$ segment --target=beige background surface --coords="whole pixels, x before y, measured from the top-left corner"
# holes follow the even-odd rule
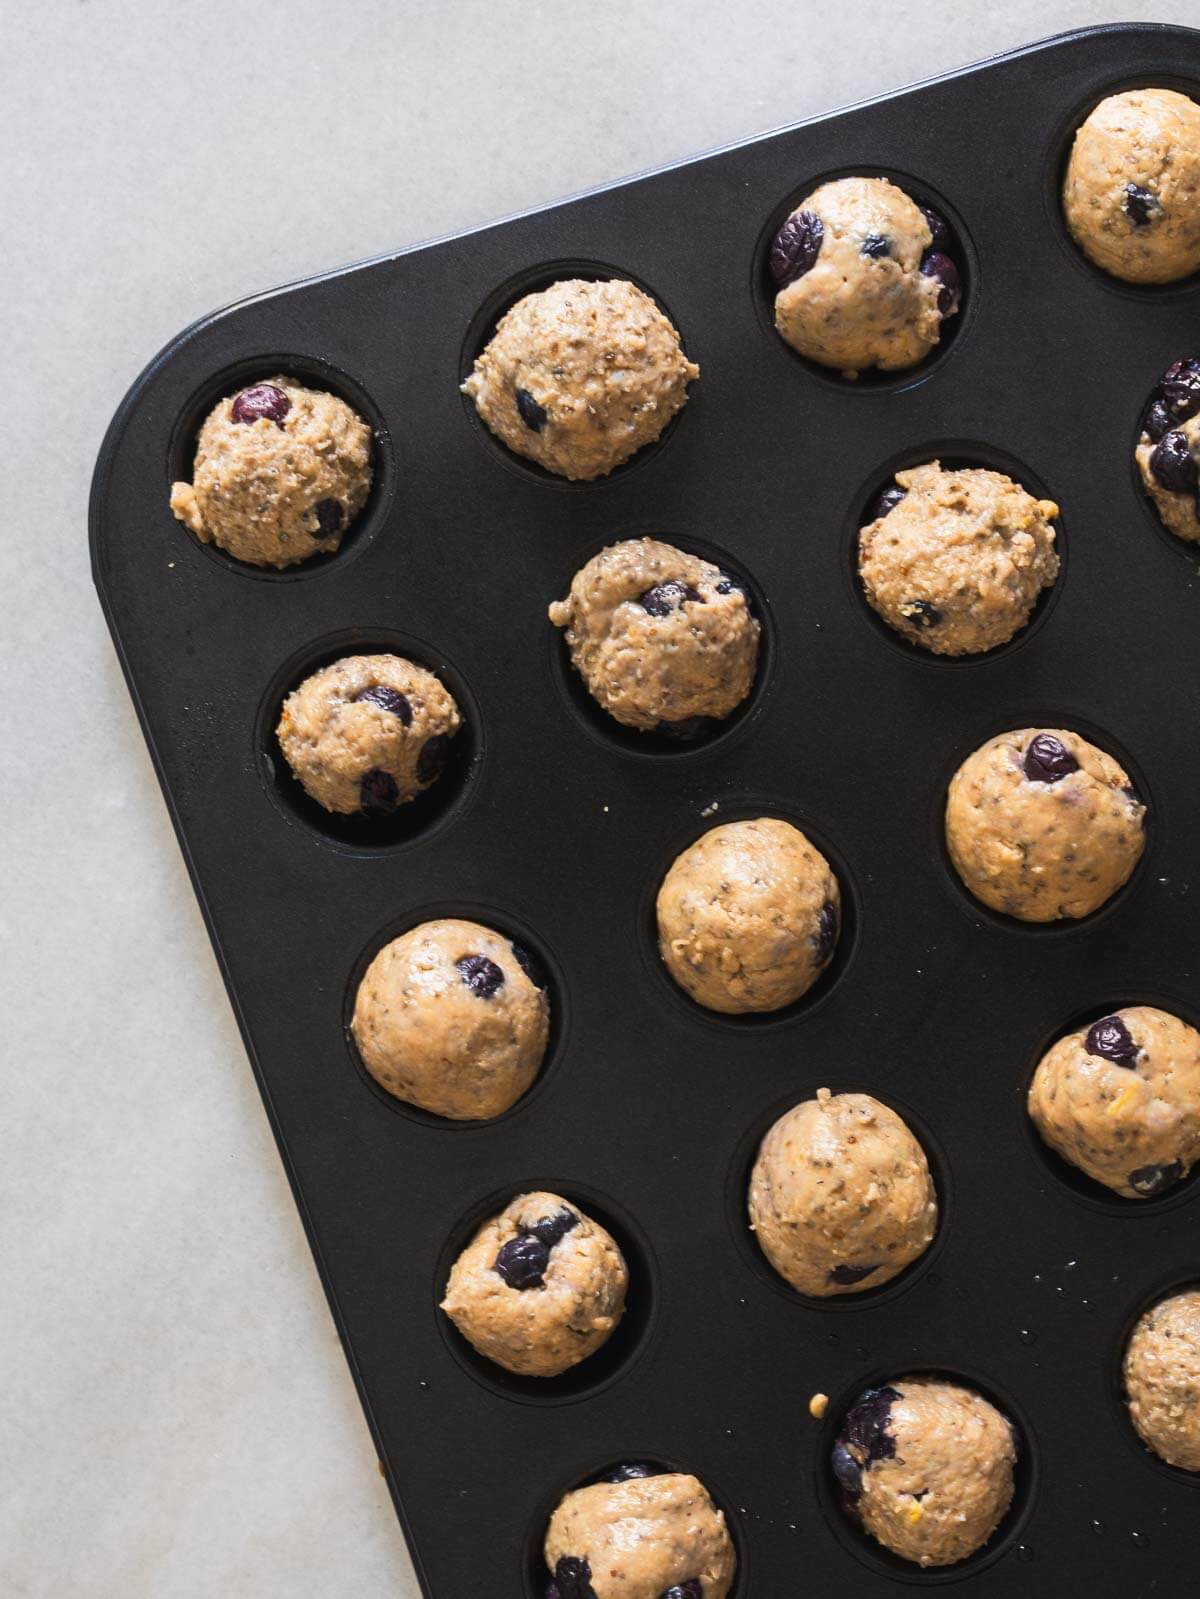
[[[1064,28],[1130,16],[1200,22],[1193,0],[1163,0],[1148,10],[1052,0],[949,7],[940,0],[760,0],[756,3],[458,0],[437,4],[112,0],[0,0],[0,271],[5,288],[0,399],[4,735],[0,1137],[0,1596],[4,1599],[334,1599],[418,1592],[93,593],[87,565],[84,511],[91,467],[106,421],[139,368],[177,329],[218,304],[313,271],[467,225],[904,84]]]

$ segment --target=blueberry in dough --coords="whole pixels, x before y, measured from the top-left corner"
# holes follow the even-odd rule
[[[1040,923],[1085,917],[1106,902],[1131,876],[1144,850],[1146,809],[1117,760],[1070,730],[1025,728],[995,736],[963,761],[950,784],[945,811],[945,836],[950,859],[967,889],[986,906],[1021,920]]]
[[[1131,1005],[1059,1039],[1038,1063],[1028,1094],[1028,1111],[1044,1141],[1061,1157],[1123,1198],[1156,1198],[1180,1181],[1200,1158],[1200,1034],[1181,1019],[1155,1007]]]
[[[1177,360],[1168,368],[1154,391],[1134,455],[1143,486],[1165,527],[1179,539],[1200,544],[1200,360],[1190,357]]]
[[[169,508],[203,543],[214,543],[235,558],[257,566],[283,568],[338,549],[341,538],[365,504],[371,486],[373,442],[370,427],[342,399],[280,375],[220,400],[203,423],[197,440],[192,481],[173,483]]]

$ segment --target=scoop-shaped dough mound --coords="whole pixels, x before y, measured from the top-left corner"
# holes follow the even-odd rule
[[[641,730],[685,729],[694,718],[726,718],[750,693],[756,672],[760,630],[741,587],[712,563],[657,540],[642,537],[610,546],[584,565],[573,578],[567,598],[548,607],[551,623],[565,630],[572,661],[594,699],[620,723]]]
[[[778,1119],[762,1141],[749,1186],[749,1223],[771,1265],[800,1292],[823,1297],[857,1292],[887,1283],[924,1252],[935,1234],[938,1211],[936,1195],[924,1151],[903,1120],[893,1111],[865,1093],[833,1094],[825,1088]]]
[[[807,358],[852,376],[873,366],[892,371],[916,365],[939,343],[942,320],[957,311],[957,295],[947,297],[940,279],[921,270],[934,241],[929,222],[919,206],[897,186],[882,178],[847,177],[826,183],[803,200],[788,222],[813,229],[808,216],[819,221],[819,245],[813,264],[778,290],[775,302],[775,327],[786,342]]]
[[[923,1567],[949,1565],[968,1558],[987,1543],[1006,1512],[1013,1497],[1017,1444],[1012,1424],[996,1407],[970,1389],[951,1382],[909,1376],[863,1394],[847,1415],[834,1448],[833,1468],[852,1512],[860,1516],[866,1531],[894,1553]]]
[[[1135,452],[1138,469],[1144,486],[1166,528],[1178,538],[1191,542],[1200,541],[1200,414],[1183,421],[1168,431],[1163,440],[1154,441],[1146,431],[1142,432]],[[1155,468],[1156,450],[1160,445],[1170,452],[1176,438],[1182,441],[1172,452],[1173,460],[1168,468],[1171,484],[1187,482],[1185,487],[1175,487],[1163,482]],[[1186,462],[1190,457],[1191,469],[1179,466],[1180,457]]]
[[[671,1589],[698,1585],[702,1599],[726,1599],[736,1571],[736,1555],[724,1517],[698,1479],[688,1474],[669,1473],[618,1482],[597,1483],[565,1495],[551,1518],[544,1543],[545,1561],[554,1577],[547,1598],[554,1599],[556,1587],[561,1599],[592,1593],[596,1599],[661,1599]]]
[[[624,1312],[629,1273],[621,1251],[609,1233],[572,1204],[550,1192],[518,1195],[503,1211],[485,1223],[453,1265],[441,1308],[481,1354],[513,1373],[538,1377],[556,1377],[596,1352],[611,1336]]]
[[[1124,1363],[1124,1379],[1129,1411],[1133,1424],[1146,1445],[1170,1465],[1192,1472],[1200,1472],[1200,1289],[1190,1289],[1160,1301],[1140,1318],[1128,1343]]]
[[[1200,104],[1173,90],[1149,88],[1118,93],[1101,101],[1076,132],[1063,187],[1063,208],[1070,232],[1084,253],[1098,266],[1118,279],[1145,284],[1173,282],[1200,269]]]
[[[502,318],[463,386],[488,428],[513,451],[570,480],[590,480],[606,475],[656,438],[687,401],[687,384],[699,377],[699,368],[684,356],[676,328],[647,295],[629,281],[569,279],[522,298]]]
[[[1028,1093],[1028,1111],[1043,1138],[1060,1156],[1121,1196],[1134,1199],[1156,1197],[1184,1178],[1200,1157],[1200,1033],[1175,1016],[1150,1006],[1126,1007],[1060,1039],[1039,1062]]]
[[[1055,502],[1036,499],[1005,474],[983,469],[945,469],[936,461],[895,474],[898,491],[888,491],[878,516],[859,532],[859,569],[868,602],[886,622],[909,641],[936,654],[956,656],[989,650],[1009,641],[1026,624],[1041,591],[1054,582],[1060,570],[1052,522],[1059,514]]]
[[[708,831],[673,862],[657,895],[657,920],[660,952],[670,974],[689,996],[710,1009],[728,1014],[774,1011],[804,995],[831,961],[839,934],[841,902],[839,884],[827,860],[798,829],[781,819],[767,817],[724,824]]]
[[[192,483],[175,482],[170,499],[171,510],[203,543],[213,542],[234,557],[252,564],[282,568],[338,549],[346,531],[366,502],[372,479],[372,436],[370,428],[343,400],[323,391],[309,389],[286,377],[279,375],[221,400],[205,420],[198,437]]]
[[[952,862],[971,894],[993,909],[1032,923],[1083,917],[1099,907],[1128,880],[1143,852],[1145,808],[1130,786],[1129,776],[1113,758],[1070,730],[1026,728],[998,735],[976,750],[958,769],[949,787],[945,818],[946,840]]]
[[[347,656],[311,675],[285,700],[276,736],[292,770],[309,795],[330,812],[384,814],[413,799],[437,780],[461,720],[456,702],[435,675],[403,658],[392,655]]]
[[[372,960],[358,988],[351,1029],[365,1067],[381,1086],[397,1098],[439,1115],[458,1120],[492,1119],[511,1107],[531,1085],[540,1067],[549,1036],[549,1005],[546,994],[533,983],[515,946],[503,935],[472,921],[449,919],[426,922],[386,944]]]

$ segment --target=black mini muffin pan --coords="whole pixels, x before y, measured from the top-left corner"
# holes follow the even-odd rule
[[[1165,1201],[1118,1204],[1074,1181],[1032,1145],[1022,1098],[1039,1047],[1132,994],[1191,1015],[1200,1005],[1196,934],[1199,644],[1195,570],[1153,531],[1128,460],[1142,406],[1169,361],[1198,347],[1200,280],[1144,292],[1103,279],[1077,252],[1049,195],[1075,125],[1108,91],[1158,81],[1200,93],[1200,33],[1139,24],[1090,30],[541,211],[264,295],[199,322],[159,354],[122,403],[98,460],[89,520],[96,582],[426,1595],[541,1596],[539,1538],[556,1497],[624,1458],[668,1463],[698,1473],[724,1508],[740,1553],[737,1599],[795,1593],[878,1595],[949,1581],[986,1596],[1166,1593],[1192,1567],[1197,1480],[1155,1465],[1121,1412],[1117,1344],[1131,1317],[1170,1285],[1200,1277],[1196,1184]],[[703,375],[667,436],[606,481],[569,487],[509,455],[465,405],[458,384],[504,306],[567,269],[628,275],[668,308]],[[895,467],[939,452],[949,461],[1014,462],[1061,505],[1071,551],[1058,585],[1019,640],[963,671],[885,636],[849,577],[854,519]],[[689,745],[632,742],[581,705],[545,610],[602,544],[651,531],[724,559],[749,581],[766,640],[755,696],[730,729]],[[958,885],[939,841],[941,796],[954,764],[991,733],[1032,723],[1074,725],[1132,761],[1151,806],[1146,854],[1129,887],[1101,914],[1049,934],[985,912]],[[393,1104],[359,1067],[345,1030],[355,979],[383,940],[431,914],[468,914],[521,938],[543,967],[557,1018],[545,1070],[524,1101],[494,1124],[452,1125]],[[947,212],[965,268],[965,307],[946,347],[913,373],[855,385],[815,371],[778,342],[764,301],[764,240],[787,203],[833,172],[888,172]],[[901,1110],[928,1144],[944,1209],[932,1254],[880,1292],[815,1304],[773,1279],[744,1228],[744,1184],[754,1139],[773,1115],[825,1085],[866,1090]],[[656,968],[649,909],[664,865],[705,827],[757,811],[801,819],[838,867],[847,908],[843,944],[819,991],[778,1018],[737,1023],[694,1006]],[[273,580],[198,544],[166,504],[204,410],[220,394],[281,369],[344,394],[377,429],[376,487],[341,553]],[[841,1515],[827,1469],[841,1414],[864,1386],[912,1371],[952,1372],[1007,1404],[1026,1441],[1014,1510],[980,1556],[940,1573],[893,1561]],[[555,1187],[610,1223],[632,1254],[630,1325],[604,1356],[542,1392],[479,1363],[436,1310],[450,1260],[476,1220],[531,1185]],[[279,696],[332,654],[387,646],[444,673],[470,726],[442,789],[390,827],[327,820],[297,793],[272,741]]]

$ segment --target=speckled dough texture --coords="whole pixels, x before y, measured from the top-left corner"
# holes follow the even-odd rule
[[[1117,94],[1102,101],[1076,131],[1063,189],[1063,208],[1070,232],[1082,250],[1099,267],[1121,280],[1147,284],[1172,282],[1200,269],[1200,104],[1170,89],[1143,88]]]
[[[349,814],[363,809],[378,810],[409,802],[433,783],[441,771],[445,743],[458,732],[462,721],[455,701],[436,676],[402,657],[387,654],[346,657],[309,676],[284,702],[276,736],[291,769],[309,795],[330,812]]]
[[[1151,1006],[1132,1006],[1114,1012],[1137,1051],[1127,1065],[1090,1051],[1088,1026],[1061,1038],[1039,1062],[1028,1095],[1028,1111],[1044,1140],[1063,1158],[1119,1195],[1133,1199],[1153,1197],[1184,1177],[1200,1157],[1200,1033],[1177,1017]]]
[[[1136,459],[1142,482],[1164,525],[1175,536],[1190,542],[1200,541],[1200,491],[1176,491],[1163,486],[1151,470],[1150,461],[1156,443],[1143,430],[1136,449]],[[1171,431],[1180,432],[1186,440],[1200,477],[1200,415],[1179,423]]]
[[[959,1384],[912,1376],[888,1384],[900,1395],[892,1402],[885,1435],[894,1442],[894,1453],[863,1464],[859,1511],[868,1533],[896,1554],[923,1567],[947,1566],[967,1558],[985,1545],[1006,1512],[1013,1496],[1016,1449],[1010,1421],[983,1397]]]
[[[1141,1317],[1132,1334],[1124,1359],[1124,1379],[1131,1421],[1145,1444],[1170,1465],[1192,1472],[1200,1472],[1200,1289],[1190,1289],[1160,1301]]]
[[[237,394],[221,399],[206,419],[199,433],[191,483],[175,482],[170,499],[171,510],[203,543],[213,542],[235,558],[255,565],[282,568],[338,549],[346,531],[366,502],[372,479],[372,436],[370,428],[345,402],[331,394],[303,386],[286,377],[277,376],[264,381],[287,396],[288,410],[280,423],[265,415],[244,423],[234,420],[233,409]]]
[[[1054,783],[1027,778],[1023,763],[1031,742],[1044,730],[1030,728],[997,735],[973,753],[956,772],[949,789],[945,818],[946,843],[953,863],[968,890],[990,908],[1031,923],[1086,916],[1107,901],[1130,877],[1143,852],[1145,808],[1132,792],[1128,775],[1112,757],[1068,729],[1049,730],[1080,764],[1078,769]]]
[[[511,1107],[531,1085],[541,1064],[549,1036],[548,997],[530,979],[507,938],[470,920],[445,919],[424,923],[388,943],[373,959],[358,988],[351,1029],[364,1065],[380,1085],[397,1098],[449,1119],[467,1120],[493,1118]],[[457,963],[481,956],[499,971],[502,980],[489,997],[476,993]]]
[[[823,1297],[860,1292],[890,1281],[926,1250],[937,1228],[937,1200],[924,1150],[899,1115],[865,1093],[833,1094],[822,1088],[816,1098],[796,1106],[772,1126],[762,1142],[750,1181],[748,1206],[751,1228],[773,1268],[800,1292]]]
[[[601,478],[655,439],[687,401],[687,385],[699,376],[699,368],[684,356],[676,328],[645,293],[626,280],[588,281],[570,278],[521,299],[503,317],[463,387],[489,429],[513,451],[572,481]]]
[[[552,1573],[561,1557],[588,1561],[591,1587],[597,1599],[659,1599],[672,1587],[698,1581],[703,1599],[726,1599],[736,1571],[736,1555],[722,1512],[716,1508],[702,1483],[689,1474],[672,1473],[615,1483],[599,1483],[567,1494],[551,1517],[544,1544],[545,1561]]]
[[[917,364],[938,344],[943,317],[938,308],[939,282],[920,271],[922,257],[933,241],[930,228],[917,204],[899,188],[883,178],[848,177],[823,184],[796,208],[817,216],[825,227],[821,247],[813,267],[777,292],[774,323],[782,338],[802,355],[851,377],[867,368],[902,369]],[[864,240],[873,235],[889,241],[889,253],[876,257],[863,253]]]
[[[714,564],[652,538],[627,540],[604,549],[574,575],[567,598],[549,606],[549,621],[565,631],[572,662],[595,701],[620,723],[643,731],[687,723],[694,717],[724,719],[749,695],[756,675],[760,629],[747,604],[745,593]]]
[[[503,1211],[485,1223],[453,1265],[441,1307],[477,1351],[512,1373],[543,1378],[558,1376],[593,1354],[608,1340],[624,1313],[629,1274],[622,1253],[609,1233],[572,1204],[553,1193],[537,1192],[518,1196]],[[494,1266],[502,1248],[544,1220],[565,1212],[579,1219],[551,1248],[542,1285],[523,1289],[510,1286]]]
[[[943,469],[936,461],[897,473],[894,482],[905,495],[890,511],[870,522],[859,534],[859,569],[868,602],[889,625],[909,641],[933,653],[954,656],[984,652],[1007,642],[1026,624],[1042,590],[1054,583],[1060,569],[1052,523],[1059,513],[1055,502],[1036,499],[1006,475],[985,469]]]
[[[832,958],[840,923],[840,886],[827,860],[796,827],[775,817],[725,823],[708,831],[676,859],[664,879],[657,897],[657,921],[660,952],[670,974],[685,992],[707,1008],[729,1014],[772,1011],[792,1003],[808,991]]]

